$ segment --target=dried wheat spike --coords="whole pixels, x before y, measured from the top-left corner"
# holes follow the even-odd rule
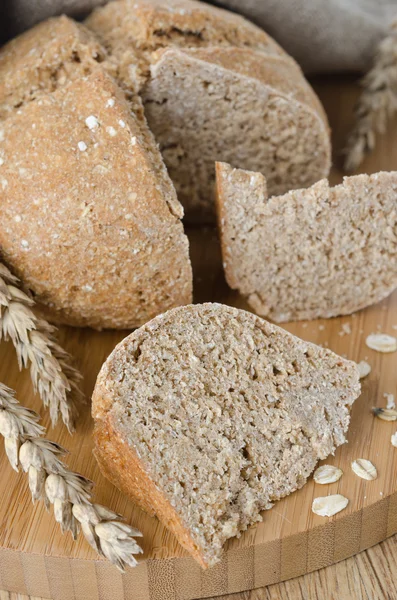
[[[91,494],[93,483],[80,474],[70,471],[60,459],[68,452],[56,443],[41,437],[46,431],[38,422],[40,417],[33,411],[22,407],[17,401],[12,390],[0,383],[0,434],[4,437],[6,452],[12,467],[18,472],[20,466],[28,475],[32,501],[43,500],[47,509],[53,504],[54,515],[63,532],[70,531],[75,540],[80,530],[88,542],[98,554],[106,558],[123,572],[126,565],[134,566],[138,563],[133,556],[143,552],[134,538],[142,536],[141,532],[125,523],[121,522],[121,516],[105,507],[91,502]]]
[[[385,133],[387,123],[397,110],[397,20],[392,23],[389,33],[380,43],[375,56],[373,66],[360,83],[363,89],[355,108],[355,124],[348,138],[344,152],[346,156],[344,166],[346,172],[354,171],[362,162],[366,154],[372,151],[375,146],[375,133]]]
[[[34,388],[39,394],[45,407],[49,407],[52,425],[55,425],[60,414],[70,433],[74,431],[74,421],[77,413],[76,406],[76,400],[78,396],[82,396],[79,386],[81,376],[71,363],[71,356],[56,343],[54,336],[55,329],[44,320],[37,317],[32,310],[34,302],[25,292],[20,289],[20,281],[0,262],[0,339],[11,339],[15,347],[20,369],[30,366],[30,373]]]

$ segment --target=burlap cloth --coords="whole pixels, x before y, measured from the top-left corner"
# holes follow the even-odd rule
[[[291,55],[295,57],[307,73],[313,73],[337,71],[363,71],[367,70],[378,42],[384,35],[392,19],[397,16],[397,0],[216,0],[219,6],[230,8],[243,14],[261,26],[277,40]],[[64,12],[75,17],[80,17],[89,12],[94,6],[105,3],[104,0],[0,0],[3,12],[0,21],[3,28],[3,38],[12,36],[49,16]]]

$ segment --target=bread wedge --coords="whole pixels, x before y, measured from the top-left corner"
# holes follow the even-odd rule
[[[224,542],[262,518],[262,511],[270,509],[274,502],[303,486],[319,459],[324,459],[344,442],[349,422],[350,407],[360,391],[357,365],[321,348],[297,338],[248,312],[217,304],[203,304],[178,308],[156,318],[123,340],[114,350],[100,370],[93,396],[92,413],[95,420],[95,455],[104,475],[151,515],[156,515],[203,567],[212,566],[220,559]]]
[[[349,314],[382,300],[397,287],[397,172],[382,172],[372,175],[361,175],[345,178],[342,184],[330,188],[327,180],[321,180],[308,189],[295,190],[279,197],[270,197],[266,180],[262,174],[232,168],[229,164],[217,163],[217,207],[225,274],[230,287],[239,291],[257,313],[278,322],[306,319],[325,318]]]

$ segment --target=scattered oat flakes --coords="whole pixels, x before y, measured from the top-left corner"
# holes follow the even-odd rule
[[[393,421],[397,420],[397,410],[378,407],[372,409],[372,411],[374,415],[382,420],[389,421]]]
[[[367,362],[363,360],[358,363],[358,368],[360,380],[366,377],[371,371],[371,367]]]
[[[314,473],[313,478],[316,483],[325,485],[326,484],[333,483],[339,480],[343,474],[342,470],[332,465],[323,465],[318,467]]]
[[[390,393],[384,393],[383,396],[386,400],[386,408],[389,409],[395,409],[396,407],[394,395]]]
[[[82,152],[84,152],[87,148],[87,146],[84,141],[79,141],[77,145],[79,150]]]
[[[391,444],[395,447],[397,447],[397,433],[396,431],[393,435],[392,433],[391,440]]]
[[[120,119],[118,122],[121,128],[125,128],[126,124],[125,124],[124,120]]]
[[[28,248],[29,246],[29,242],[27,240],[23,239],[21,241],[21,246],[25,248]]]
[[[314,498],[312,505],[312,511],[319,516],[323,516],[330,517],[345,509],[349,502],[347,498],[339,494],[329,496]]]
[[[96,130],[99,126],[99,122],[97,118],[93,115],[91,115],[85,119],[85,122],[87,126],[90,130]]]
[[[112,98],[111,98],[107,100],[106,106],[109,107],[113,107],[115,103],[115,100]]]
[[[380,334],[373,334],[369,335],[366,339],[366,345],[370,348],[377,351],[384,353],[388,353],[397,351],[397,338],[396,338],[387,334],[378,333]]]
[[[373,480],[377,478],[377,471],[375,466],[369,460],[363,459],[357,459],[351,463],[352,470],[355,474],[363,479],[368,480]]]
[[[132,137],[131,138],[131,144],[134,146],[136,143],[136,137],[134,136]]]

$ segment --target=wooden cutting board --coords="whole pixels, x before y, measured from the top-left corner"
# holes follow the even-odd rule
[[[301,490],[278,503],[272,510],[265,513],[262,523],[248,530],[241,538],[229,541],[222,564],[204,573],[156,519],[148,517],[102,477],[92,455],[90,406],[82,407],[77,433],[71,438],[61,425],[48,431],[48,437],[69,449],[68,465],[96,482],[96,500],[123,514],[129,522],[143,531],[144,554],[139,566],[122,576],[115,568],[97,557],[82,537],[75,544],[68,535],[62,536],[51,514],[47,514],[42,504],[32,506],[25,475],[14,473],[0,449],[0,589],[58,600],[188,600],[253,589],[303,574],[351,556],[397,532],[397,449],[391,445],[390,438],[397,425],[375,419],[371,413],[371,406],[385,406],[384,393],[397,394],[397,354],[382,355],[367,348],[364,340],[369,333],[380,331],[397,336],[397,292],[380,304],[348,317],[327,320],[287,324],[285,328],[306,340],[325,345],[338,353],[356,361],[368,360],[373,371],[363,382],[362,395],[353,408],[348,444],[342,447],[326,462],[340,467],[345,472],[340,481],[329,486],[315,485],[312,480]],[[195,302],[215,301],[246,308],[244,301],[227,287],[223,276],[216,231],[208,229],[190,231],[192,261],[195,274]],[[90,397],[101,363],[127,332],[99,332],[64,328],[59,334],[65,347],[74,354],[85,377],[85,393]],[[334,148],[340,148],[343,136],[352,120],[351,111],[357,90],[350,79],[339,79],[316,82],[316,87],[327,110],[334,133]],[[28,372],[19,373],[12,346],[4,343],[0,347],[0,380],[15,389],[20,402],[40,412],[45,425],[49,426],[48,417],[42,409],[39,399],[33,395]],[[397,169],[397,144],[394,123],[374,154],[363,166],[362,172]],[[350,500],[348,508],[331,519],[316,516],[310,511],[313,497],[339,492]],[[369,458],[378,468],[378,478],[370,483],[360,479],[351,471],[351,461],[357,458]],[[341,173],[335,168],[331,176],[332,184],[341,181]]]

